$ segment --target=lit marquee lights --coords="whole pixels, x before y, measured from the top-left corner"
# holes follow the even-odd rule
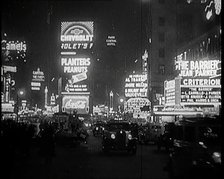
[[[125,79],[125,97],[147,97],[147,74],[132,74],[134,75],[129,75],[129,77]]]
[[[13,58],[19,59],[19,58],[24,60],[25,63],[26,59],[25,61],[27,46],[25,41],[12,41],[2,40],[1,46],[2,44],[2,49],[3,53],[6,58],[5,60],[9,61],[14,59]]]
[[[88,66],[90,66],[90,58],[61,58],[61,64],[64,68],[64,73],[78,73],[87,72],[88,70]]]
[[[210,77],[217,76],[218,74],[218,70],[222,69],[221,68],[221,61],[219,60],[200,60],[196,61],[190,60],[178,60],[175,62],[176,70],[180,70],[179,76],[186,77],[204,77],[208,76]]]
[[[61,25],[61,35],[60,39],[62,43],[61,44],[61,49],[64,50],[70,50],[87,49],[91,49],[93,46],[93,22],[62,22]]]
[[[209,20],[210,20],[213,15],[213,14],[220,15],[221,11],[221,0],[210,0],[206,6],[204,12],[205,10],[206,15],[206,19]]]

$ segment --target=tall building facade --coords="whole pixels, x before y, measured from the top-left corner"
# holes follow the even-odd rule
[[[153,0],[148,3],[149,13],[149,19],[148,23],[149,29],[148,43],[149,53],[149,88],[150,90],[149,95],[153,105],[158,104],[159,102],[159,97],[163,95],[164,87],[164,81],[169,80],[175,77],[175,68],[174,70],[175,63],[174,57],[178,55],[178,49],[197,38],[203,34],[209,31],[215,27],[221,25],[220,17],[219,16],[207,19],[205,10],[211,0]]]

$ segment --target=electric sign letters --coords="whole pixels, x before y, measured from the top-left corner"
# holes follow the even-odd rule
[[[68,96],[64,96],[62,100],[62,108],[64,108],[64,112],[68,112],[69,113],[74,111],[72,110],[77,110],[77,113],[80,114],[88,114],[89,112],[89,97],[87,96],[74,96],[70,95]]]
[[[65,91],[69,92],[73,92],[88,91],[87,82],[82,83],[84,80],[88,80],[88,67],[90,66],[91,62],[90,56],[88,54],[88,50],[91,50],[93,46],[93,22],[86,21],[88,22],[62,22],[61,25],[61,38],[60,36],[61,44],[61,62],[60,62],[63,69],[64,74],[72,75],[70,76],[68,81],[67,79],[67,83],[65,86]],[[81,84],[79,83],[82,82]]]
[[[93,22],[62,22],[61,25],[61,37],[60,39],[62,43],[61,44],[61,49],[64,50],[68,50],[87,49],[91,49],[93,46]]]
[[[207,58],[204,59],[195,61],[191,60],[180,60],[176,61],[176,70],[180,71],[179,75],[181,78],[181,104],[209,104],[207,103],[214,104],[221,104],[221,75],[219,71],[220,71],[221,67],[221,61],[219,60],[210,60]]]
[[[165,81],[164,83],[164,87],[165,101],[166,106],[167,104],[171,105],[175,105],[175,80],[171,80],[169,81]]]
[[[132,74],[134,75],[130,75],[128,76],[130,77],[126,78],[125,83],[125,97],[147,97],[147,74]]]

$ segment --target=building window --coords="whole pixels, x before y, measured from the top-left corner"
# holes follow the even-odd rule
[[[165,33],[164,32],[160,32],[158,35],[159,42],[164,42],[165,40]]]
[[[159,56],[160,58],[164,58],[165,56],[165,49],[164,48],[160,48],[159,51]]]
[[[159,65],[159,74],[164,75],[165,73],[165,65]]]
[[[163,17],[159,17],[159,26],[165,26],[165,18]]]

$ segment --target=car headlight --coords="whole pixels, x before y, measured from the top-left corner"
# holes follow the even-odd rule
[[[114,139],[115,139],[115,134],[111,134],[111,138]]]
[[[217,163],[221,163],[221,153],[217,152],[214,152],[212,155],[213,160]]]
[[[132,139],[132,135],[130,134],[128,134],[128,139],[131,140]]]

